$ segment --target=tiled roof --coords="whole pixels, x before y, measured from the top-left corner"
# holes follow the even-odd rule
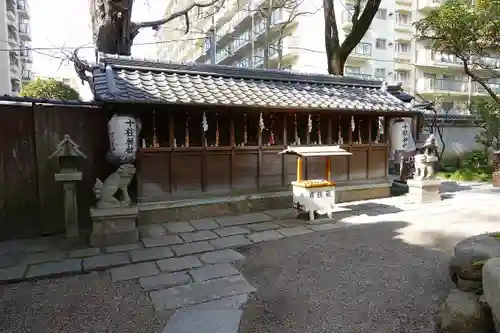
[[[338,76],[301,74],[274,70],[248,69],[200,64],[183,64],[165,63],[121,57],[101,55],[99,65],[93,70],[95,99],[106,102],[141,102],[171,104],[190,104],[284,108],[320,109],[387,112],[419,112],[406,107],[403,101],[380,89],[382,84],[380,81],[370,81]]]

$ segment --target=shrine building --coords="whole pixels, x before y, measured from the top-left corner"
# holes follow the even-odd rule
[[[409,106],[386,90],[381,81],[370,81],[347,77],[303,74],[285,71],[239,68],[199,64],[178,64],[139,60],[101,54],[98,65],[93,69],[93,89],[96,101],[103,105],[111,114],[133,116],[140,125],[139,137],[133,148],[129,143],[127,150],[136,149],[137,185],[136,197],[140,213],[140,223],[197,218],[233,213],[242,213],[264,209],[290,207],[290,182],[296,178],[296,157],[280,153],[289,145],[306,146],[338,145],[352,155],[331,157],[331,177],[337,183],[336,200],[341,202],[386,197],[390,195],[390,183],[388,177],[388,165],[390,149],[389,123],[406,119],[413,137],[417,136],[421,112]],[[324,176],[324,161],[306,157],[303,167],[306,180]]]

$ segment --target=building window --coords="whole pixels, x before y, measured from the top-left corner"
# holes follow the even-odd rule
[[[409,81],[409,72],[407,71],[395,71],[394,76],[395,83],[396,82],[405,82]]]
[[[379,49],[386,49],[386,45],[387,43],[386,39],[376,39],[376,48]]]
[[[344,70],[346,76],[354,76],[361,73],[361,71],[360,67],[354,67],[346,66]]]
[[[396,52],[401,53],[409,53],[411,49],[411,46],[409,42],[400,42],[396,43]]]
[[[447,112],[454,108],[454,102],[452,101],[443,101],[441,104],[441,109],[445,112]]]
[[[404,12],[397,12],[396,15],[396,22],[399,24],[407,25],[411,24],[411,14]]]
[[[386,69],[384,68],[376,68],[375,71],[375,76],[376,78],[385,79],[386,75]]]
[[[376,14],[376,18],[386,20],[387,18],[387,9],[383,8],[379,8],[379,9]]]

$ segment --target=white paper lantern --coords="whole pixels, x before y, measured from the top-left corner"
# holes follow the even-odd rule
[[[401,121],[396,121],[392,124],[391,129],[391,140],[392,150],[410,152],[416,149],[414,140],[413,139],[411,131],[411,119],[405,118]]]
[[[108,123],[108,129],[110,144],[110,154],[112,159],[127,162],[131,162],[135,160],[138,143],[139,133],[142,126],[139,120],[137,120],[133,117],[129,116],[117,115],[115,113]]]

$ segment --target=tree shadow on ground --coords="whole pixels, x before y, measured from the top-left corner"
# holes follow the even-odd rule
[[[451,249],[457,240],[446,236],[428,233],[429,243],[424,246],[412,245],[402,240],[401,234],[409,224],[401,221],[381,223],[358,225],[268,242],[240,248],[247,259],[239,264],[244,275],[257,289],[255,296],[246,306],[240,327],[240,333],[290,332],[311,333],[367,333],[436,332],[435,316],[438,306],[452,284],[448,274],[448,263]]]

